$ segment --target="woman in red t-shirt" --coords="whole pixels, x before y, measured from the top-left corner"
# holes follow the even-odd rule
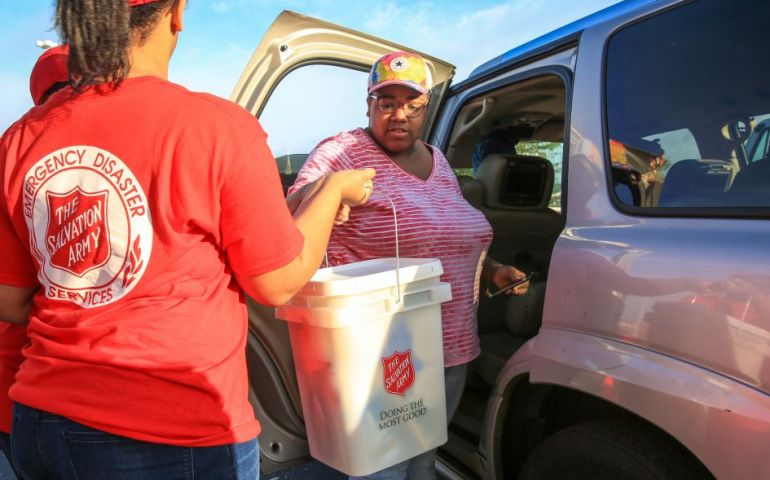
[[[341,205],[356,206],[367,202],[374,170],[342,171],[326,177],[305,198],[292,217],[285,205],[275,163],[258,120],[240,107],[211,95],[193,92],[167,81],[168,65],[183,25],[185,0],[57,0],[56,24],[69,47],[70,86],[52,95],[44,105],[32,109],[6,131],[0,143],[0,320],[27,325],[29,343],[10,395],[15,404],[11,439],[14,461],[25,478],[258,478],[258,437],[260,426],[249,403],[245,351],[248,329],[243,291],[265,304],[280,305],[300,289],[321,263],[335,217]]]
[[[479,280],[483,277],[500,289],[526,276],[512,266],[503,265],[486,256],[492,237],[492,229],[483,214],[471,206],[463,197],[453,170],[440,150],[419,140],[432,86],[430,69],[421,57],[409,52],[394,52],[381,57],[373,66],[369,76],[367,105],[368,127],[340,133],[323,141],[312,151],[289,192],[288,203],[297,202],[316,181],[333,172],[353,168],[374,168],[377,172],[375,191],[367,204],[354,212],[347,221],[335,227],[329,245],[328,260],[333,265],[393,256],[396,247],[392,208],[397,210],[399,251],[403,257],[440,258],[444,271],[441,279],[451,284],[452,300],[442,304],[442,320],[447,416],[450,421],[458,406],[465,383],[468,363],[481,353],[476,321]],[[435,478],[435,449],[367,477],[375,479]],[[509,294],[525,294],[529,286],[527,282],[507,290]]]
[[[14,380],[15,375],[23,359],[21,351],[27,340],[25,325],[17,325],[0,322],[0,447],[8,460],[11,464],[10,443],[10,436],[13,404],[7,393]],[[67,66],[68,46],[60,45],[48,49],[40,55],[30,75],[30,92],[34,105],[42,105],[50,95],[67,85],[69,81]]]

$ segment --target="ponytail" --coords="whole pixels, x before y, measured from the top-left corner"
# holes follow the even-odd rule
[[[55,24],[63,42],[68,43],[70,47],[68,63],[71,84],[75,90],[81,91],[90,86],[106,82],[116,86],[124,79],[130,69],[129,48],[132,41],[143,44],[163,11],[167,10],[179,0],[162,0],[135,7],[129,7],[128,0],[57,0]]]

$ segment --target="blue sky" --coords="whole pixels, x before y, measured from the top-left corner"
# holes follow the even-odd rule
[[[283,10],[291,10],[391,40],[446,60],[457,66],[456,81],[465,78],[474,67],[495,56],[564,24],[618,2],[614,0],[478,0],[471,1],[437,0],[418,1],[408,0],[342,2],[329,0],[189,0],[185,21],[185,29],[171,64],[170,79],[193,90],[206,91],[227,98],[262,36],[274,18]],[[41,51],[34,42],[43,39],[59,40],[53,25],[54,0],[0,1],[0,100],[0,129],[4,130],[31,106],[28,87],[28,73]]]

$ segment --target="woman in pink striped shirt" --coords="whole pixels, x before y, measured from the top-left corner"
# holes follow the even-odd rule
[[[340,265],[375,258],[392,257],[396,251],[391,199],[397,211],[400,254],[405,257],[440,258],[444,269],[442,280],[451,284],[452,301],[442,304],[442,319],[448,420],[452,417],[459,403],[465,381],[468,363],[481,353],[476,323],[477,301],[481,275],[500,289],[525,275],[520,271],[485,257],[492,238],[492,229],[483,214],[471,206],[462,195],[455,175],[443,154],[438,149],[419,140],[432,85],[430,71],[422,58],[409,52],[394,52],[381,57],[372,67],[369,78],[367,99],[369,126],[342,133],[324,140],[312,151],[289,192],[288,205],[296,204],[317,179],[337,170],[371,167],[376,170],[375,187],[366,205],[340,212],[328,246],[328,260],[331,265]],[[372,479],[435,478],[435,449],[364,478]],[[508,291],[513,294],[526,294],[528,282]]]

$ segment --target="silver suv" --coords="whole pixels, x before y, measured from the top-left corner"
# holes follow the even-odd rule
[[[766,53],[770,3],[764,0],[628,1],[618,4],[512,50],[480,66],[465,81],[450,87],[453,66],[426,55],[438,84],[433,92],[425,138],[445,151],[468,201],[486,214],[495,231],[492,256],[538,274],[527,297],[480,299],[478,320],[483,352],[472,364],[463,400],[440,454],[440,472],[450,478],[526,479],[599,478],[646,479],[720,478],[727,479],[770,479],[770,162],[766,121],[770,112],[770,57]],[[286,11],[274,22],[237,85],[232,99],[259,116],[277,84],[290,73],[316,63],[365,72],[377,57],[402,46]],[[269,472],[307,459],[308,449],[286,326],[271,310],[252,303],[248,353],[254,406],[262,425],[263,471]],[[305,150],[281,157],[280,170],[288,183],[291,179]],[[348,100],[363,109],[363,94],[351,94]]]

